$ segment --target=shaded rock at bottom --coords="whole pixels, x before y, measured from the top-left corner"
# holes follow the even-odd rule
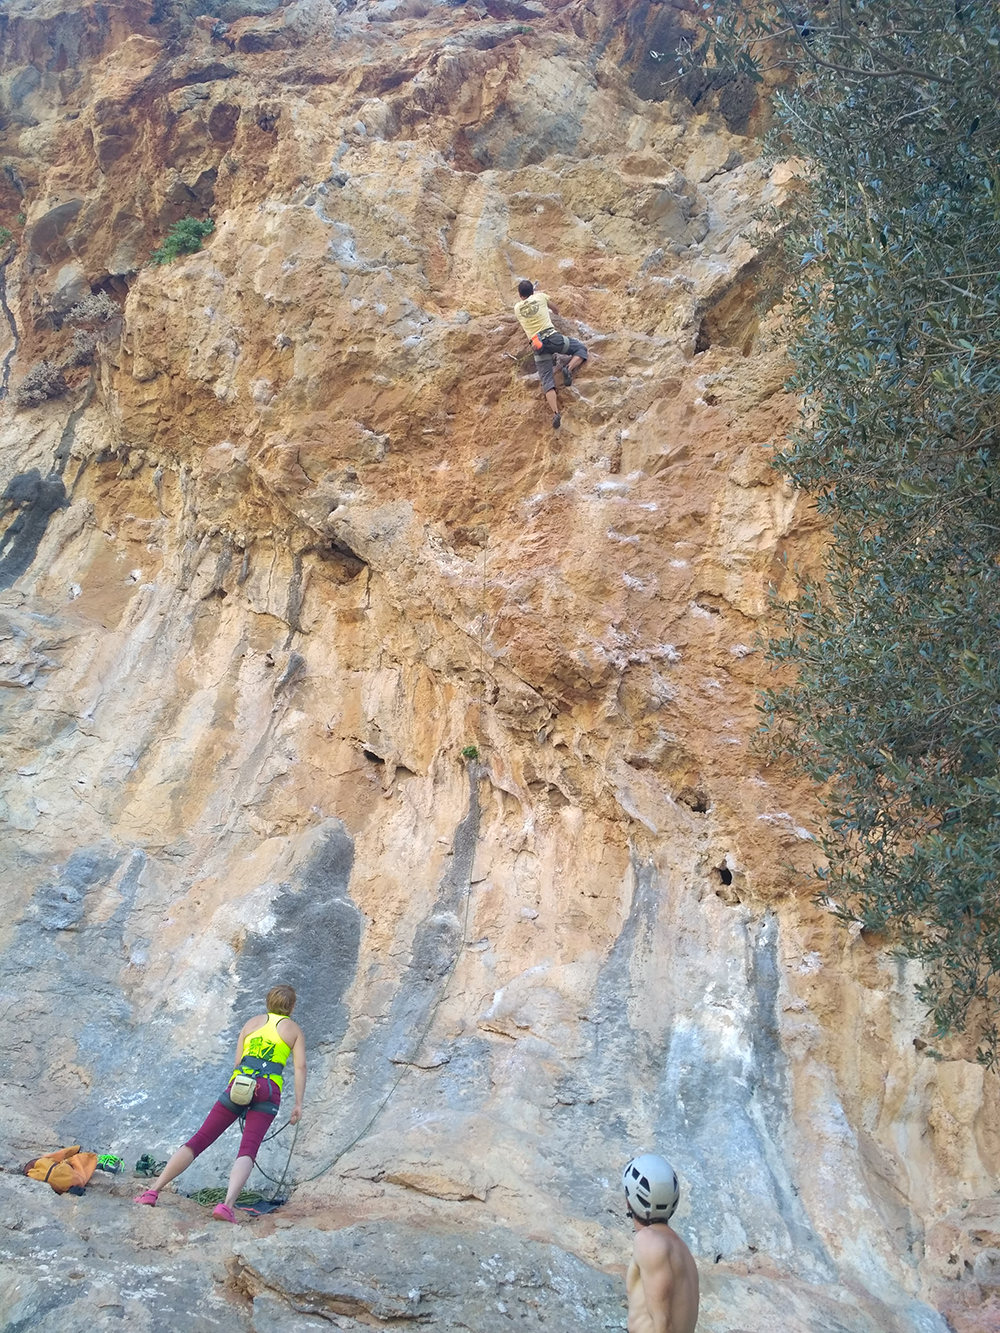
[[[438,1235],[402,1225],[362,1223],[332,1233],[297,1227],[260,1240],[239,1238],[234,1248],[244,1266],[244,1282],[254,1295],[255,1328],[283,1327],[273,1297],[278,1292],[287,1300],[286,1311],[302,1315],[347,1316],[346,1328],[409,1321],[434,1329],[468,1329],[480,1333],[505,1333],[513,1324],[519,1328],[624,1329],[623,1283],[553,1246],[524,1240],[500,1227]],[[297,1321],[287,1328],[299,1330]]]
[[[352,1329],[413,1324],[432,1329],[506,1333],[512,1328],[597,1331],[625,1329],[625,1298],[623,1278],[600,1271],[555,1246],[524,1239],[500,1226],[439,1233],[404,1225],[372,1221],[329,1232],[297,1226],[260,1239],[238,1236],[233,1247],[243,1266],[241,1284],[253,1297],[255,1333],[303,1333],[326,1326]],[[856,1300],[842,1288],[753,1274],[737,1276],[717,1269],[702,1272],[701,1333],[899,1333],[943,1327],[932,1311],[893,1312],[864,1292]]]

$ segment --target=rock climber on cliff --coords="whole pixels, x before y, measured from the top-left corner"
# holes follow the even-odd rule
[[[628,1306],[627,1333],[695,1333],[699,1308],[699,1280],[696,1265],[685,1243],[668,1224],[679,1200],[679,1188],[675,1170],[663,1158],[653,1154],[643,1154],[629,1161],[622,1174],[628,1213],[634,1228],[633,1256],[626,1274]]]
[[[569,387],[572,383],[573,372],[589,358],[587,348],[577,339],[558,333],[552,325],[552,316],[560,313],[549,301],[546,295],[536,289],[530,280],[519,281],[518,290],[521,300],[514,305],[514,313],[528,337],[534,350],[534,361],[546,400],[553,413],[552,427],[559,430],[561,422],[554,376],[554,354],[568,354],[571,359],[562,371],[565,386]]]
[[[134,1202],[155,1207],[161,1188],[187,1169],[197,1157],[243,1114],[245,1118],[239,1152],[230,1174],[226,1198],[214,1208],[213,1217],[232,1223],[236,1221],[233,1207],[248,1180],[263,1138],[279,1108],[283,1083],[283,1070],[290,1055],[294,1061],[295,1103],[288,1122],[295,1125],[300,1119],[306,1080],[305,1038],[300,1027],[290,1017],[296,1002],[296,991],[286,984],[272,987],[266,995],[266,1013],[254,1015],[242,1028],[237,1041],[235,1068],[225,1092],[216,1102],[198,1132],[173,1154],[160,1174]]]

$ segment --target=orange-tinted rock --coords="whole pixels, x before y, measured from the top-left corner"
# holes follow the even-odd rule
[[[817,795],[752,749],[771,587],[817,565],[825,538],[811,506],[769,464],[794,418],[775,316],[756,307],[766,264],[744,235],[758,204],[785,202],[802,166],[761,167],[749,131],[765,113],[743,90],[664,91],[654,42],[691,27],[686,6],[377,4],[348,10],[303,0],[283,8],[234,4],[190,21],[182,7],[11,5],[4,35],[2,216],[15,235],[4,269],[12,389],[38,360],[69,357],[71,300],[82,287],[109,294],[123,313],[96,328],[96,366],[68,370],[69,394],[29,409],[2,402],[0,681],[4,683],[2,984],[24,1028],[23,1072],[8,1101],[13,1158],[62,1138],[160,1157],[191,1134],[224,1080],[233,1037],[269,982],[293,979],[312,1058],[307,1108],[286,1178],[303,1183],[286,1215],[293,1226],[389,1221],[432,1229],[501,1227],[613,1271],[628,1255],[616,1174],[634,1149],[658,1147],[674,1159],[684,1185],[678,1224],[706,1267],[706,1328],[722,1330],[940,1330],[930,1300],[959,1322],[992,1317],[985,1249],[955,1210],[986,1208],[998,1162],[996,1083],[960,1044],[927,1056],[911,970],[810,903]],[[510,309],[518,277],[536,279],[590,351],[553,429]],[[190,214],[216,223],[203,251],[161,267],[145,263],[172,223]],[[229,1146],[210,1152],[184,1181],[217,1183]],[[285,1170],[288,1133],[260,1161],[275,1179]]]

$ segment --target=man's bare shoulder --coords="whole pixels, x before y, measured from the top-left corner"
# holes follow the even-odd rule
[[[667,1225],[662,1223],[644,1227],[634,1234],[634,1252],[637,1262],[642,1266],[667,1260],[674,1261],[690,1257],[690,1251],[681,1237]]]

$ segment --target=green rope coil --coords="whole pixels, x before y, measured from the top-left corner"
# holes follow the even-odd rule
[[[225,1200],[227,1191],[224,1187],[205,1187],[188,1197],[204,1207],[213,1206]],[[250,1207],[264,1198],[262,1193],[253,1189],[242,1191],[236,1201],[236,1206],[243,1207]]]

